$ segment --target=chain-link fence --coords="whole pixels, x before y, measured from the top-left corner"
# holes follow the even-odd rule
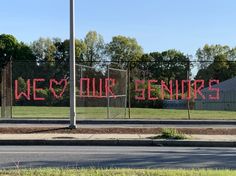
[[[51,62],[47,63],[43,62],[34,62],[24,61],[18,62],[14,61],[16,62],[12,62],[12,77],[13,83],[12,85],[13,89],[12,93],[13,97],[12,102],[12,117],[15,118],[69,118],[69,67],[65,64],[55,63]]]
[[[79,113],[79,118],[112,118],[110,119],[119,118],[126,118],[127,93],[127,72],[126,70],[111,68],[111,65],[101,66],[90,66],[78,64],[76,65],[77,85],[77,109]]]
[[[180,61],[151,61],[119,62],[79,62],[76,66],[77,110],[77,119],[99,118],[103,119],[130,118],[135,119],[139,118],[148,119],[236,119],[236,95],[235,91],[236,83],[236,66],[235,62],[227,62],[227,66],[222,62],[215,62]],[[42,118],[69,118],[69,63],[46,62],[13,61],[4,67],[1,72],[1,118],[31,118],[35,119]]]

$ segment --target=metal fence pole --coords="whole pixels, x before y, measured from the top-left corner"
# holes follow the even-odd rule
[[[187,100],[188,116],[189,121],[191,119],[190,108],[190,99]],[[187,70],[188,68],[187,73],[187,80],[190,81],[191,81],[190,78],[190,64],[188,61],[188,66]],[[191,95],[191,93],[189,94]],[[191,96],[189,97],[191,98]],[[191,86],[191,83],[190,84]],[[188,90],[188,89],[187,88],[187,90]]]
[[[110,96],[109,92],[110,80],[110,74],[109,65],[107,65],[107,86],[106,90],[107,96],[107,118],[110,119]]]
[[[130,61],[128,61],[128,112],[129,120],[131,117],[131,72]]]
[[[126,110],[127,112],[127,100],[128,86],[128,73],[126,69],[126,73],[125,71],[126,75],[126,79],[125,86],[125,95],[126,93],[125,100],[125,119],[127,115],[127,114]]]
[[[10,109],[10,117],[12,120],[13,116],[13,83],[12,78],[13,80],[12,67],[12,58],[11,56],[10,63],[10,69],[9,67],[10,71],[9,70],[10,74],[9,72],[10,76],[9,75],[10,79],[10,105],[9,103]]]

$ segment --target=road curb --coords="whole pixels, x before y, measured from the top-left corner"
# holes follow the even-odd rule
[[[170,124],[177,125],[203,125],[201,124],[208,125],[236,125],[236,120],[153,120],[133,119],[113,119],[111,120],[107,119],[103,120],[99,120],[93,119],[95,120],[90,119],[92,120],[77,120],[77,124],[125,124],[161,124],[172,125]],[[0,122],[0,124],[69,124],[70,122],[69,120],[63,119],[47,120],[49,119],[40,119],[36,120],[32,119],[1,119]]]
[[[18,145],[45,146],[147,146],[176,147],[236,147],[236,142],[232,141],[200,141],[172,140],[151,140],[147,139],[137,140],[122,139],[122,140],[118,139],[110,140],[9,140],[5,139],[7,140],[0,140],[0,145]]]

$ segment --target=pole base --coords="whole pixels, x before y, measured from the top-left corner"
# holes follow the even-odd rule
[[[69,128],[72,129],[76,129],[77,127],[77,125],[70,125]]]

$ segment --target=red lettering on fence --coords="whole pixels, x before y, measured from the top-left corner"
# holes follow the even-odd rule
[[[110,96],[111,94],[111,97],[116,98],[116,95],[114,93],[112,88],[115,86],[115,79],[113,79],[109,78],[110,79],[106,78],[108,79],[105,79],[105,84],[106,96]]]
[[[212,100],[219,100],[220,98],[220,89],[219,88],[215,88],[211,87],[214,85],[212,85],[213,83],[218,84],[219,84],[219,80],[210,80],[209,83],[209,91],[215,91],[216,96],[215,94],[215,96],[211,95],[209,95],[209,99]]]
[[[87,92],[86,96],[89,97],[90,93],[89,94],[90,86],[90,79],[88,78],[81,78],[80,81],[80,97],[83,97],[84,96],[83,91],[83,82],[86,81],[87,83],[86,90],[86,94]]]
[[[22,97],[24,97],[28,100],[30,100],[30,81],[28,78],[26,85],[27,83],[27,91],[26,89],[27,93],[23,92],[18,93],[18,80],[15,80],[15,99],[18,100]]]
[[[195,99],[199,99],[199,96],[201,99],[220,100],[220,88],[212,85],[219,85],[219,80],[209,80],[209,86],[206,90],[211,93],[206,97],[203,93],[205,82],[204,80],[194,80],[191,86],[191,80],[175,80],[175,84],[173,84],[173,80],[170,80],[168,85],[165,81],[161,80],[158,86],[158,80],[149,80],[146,82],[143,80],[135,80],[135,100],[147,100],[154,101],[160,99],[165,99],[165,94],[169,94],[169,99],[173,101],[173,92],[175,89],[175,99],[178,100],[179,98],[179,93],[181,93],[181,99],[185,99],[190,100],[191,98]],[[96,82],[96,78],[80,78],[80,97],[105,98],[109,96],[115,98],[117,97],[113,89],[116,85],[116,80],[111,78],[101,79],[97,80],[98,85]],[[49,85],[49,89],[51,92],[54,98],[58,99],[62,98],[68,85],[68,81],[65,79],[58,80],[54,79],[50,79],[48,83],[42,78],[33,79],[32,89],[33,91],[33,101],[44,101],[46,97],[38,97],[37,94],[45,88],[39,87],[38,83],[44,83],[44,85]],[[19,101],[22,97],[30,101],[31,99],[31,81],[28,79],[26,82],[27,87],[24,93],[24,89],[19,91],[19,84],[18,80],[15,80],[15,99]],[[55,86],[60,86],[60,89],[56,89]],[[147,96],[146,93],[146,88],[147,90]],[[92,89],[89,88],[92,86]],[[102,93],[105,91],[105,94]],[[103,84],[105,81],[105,85]]]
[[[151,93],[156,91],[156,89],[152,88],[152,83],[156,83],[159,81],[155,80],[148,80],[148,100],[153,100],[151,101],[159,99],[156,97],[152,97]]]
[[[176,92],[176,97],[175,97],[177,101],[179,98],[179,81],[177,79],[175,82],[176,90],[175,94]]]
[[[99,95],[96,94],[97,90],[96,92],[96,80],[97,79],[93,78],[93,87],[92,96],[96,98],[102,98],[105,96],[102,96],[102,79],[99,79],[99,91],[98,89]]]
[[[161,81],[161,95],[163,100],[165,97],[165,91],[167,91],[168,92],[170,96],[170,100],[174,99],[173,98],[173,95],[172,86],[173,88],[172,79],[169,84],[170,85],[169,89],[164,81]]]
[[[193,82],[193,86],[192,88],[191,81],[192,80],[180,80],[182,81],[175,80],[175,86],[174,88],[173,81],[174,80],[170,80],[169,85],[169,86],[162,80],[160,85],[157,85],[158,81],[159,80],[148,80],[147,83],[143,80],[135,80],[135,91],[137,95],[135,97],[136,100],[158,100],[159,98],[164,99],[168,99],[164,97],[167,92],[169,95],[169,100],[173,100],[173,89],[175,89],[175,99],[178,100],[179,98],[179,89],[181,92],[181,99],[186,100],[195,99],[199,99],[198,95],[200,95],[201,100],[202,99],[206,99],[202,92],[202,89],[204,89],[205,81],[203,80],[194,80]],[[212,87],[213,84],[219,84],[219,80],[210,80],[209,83],[208,91],[215,92],[215,96],[214,97],[211,93],[208,98],[212,100],[218,100],[219,98],[220,89],[218,88]],[[158,94],[158,90],[159,91],[159,95],[160,97],[154,97],[152,93],[156,93],[154,95]],[[157,84],[156,88],[152,87],[153,83]],[[145,94],[146,88],[148,92],[147,94],[147,98],[146,99]],[[143,88],[139,88],[141,84]],[[160,87],[160,90],[157,89]],[[181,88],[180,86],[181,83]],[[144,87],[146,86],[147,88]]]
[[[182,89],[181,93],[182,97],[182,99],[190,100],[191,98],[191,80],[182,80],[181,83]],[[185,90],[184,92],[185,84],[186,82],[187,84],[187,93],[186,91],[187,95],[186,97],[185,95]]]
[[[145,89],[140,89],[139,86],[141,84],[143,84],[144,86],[145,82],[144,80],[135,80],[135,91],[136,93],[139,92],[141,93],[141,97],[139,96],[135,96],[135,99],[138,100],[145,100]]]
[[[38,101],[43,101],[46,99],[42,97],[37,97],[37,91],[43,90],[43,88],[38,88],[37,85],[38,82],[43,82],[46,80],[44,79],[33,79],[33,100]]]
[[[194,99],[197,99],[199,97],[197,95],[199,94],[202,98],[203,99],[205,100],[206,98],[202,93],[201,91],[204,87],[205,81],[203,80],[195,80],[194,83]],[[198,84],[197,86],[198,83],[202,84],[198,87],[197,88]]]
[[[52,79],[51,78],[50,83],[49,89],[53,95],[56,99],[60,99],[63,95],[67,87],[68,83],[69,82],[65,79],[61,79],[60,81],[54,80],[56,79]],[[53,86],[53,84],[61,86],[63,86],[63,87],[59,95],[58,96]]]

